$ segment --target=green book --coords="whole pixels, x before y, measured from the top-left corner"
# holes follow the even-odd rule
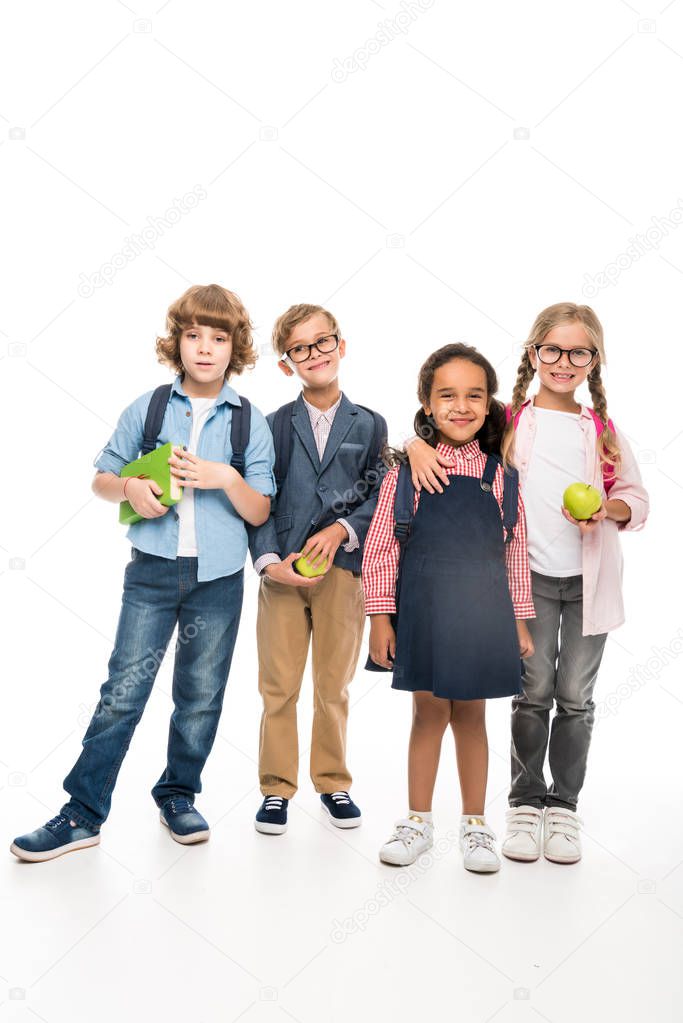
[[[182,486],[171,473],[171,468],[168,461],[172,454],[173,444],[167,443],[123,467],[120,472],[120,478],[141,476],[153,480],[162,488],[163,493],[157,497],[161,504],[168,507],[175,505],[182,498]],[[119,522],[125,525],[129,525],[142,521],[143,517],[136,513],[128,500],[120,503]]]

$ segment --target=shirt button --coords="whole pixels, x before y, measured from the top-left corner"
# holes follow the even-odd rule
[[[186,417],[190,417],[191,416],[191,412],[190,411],[186,411]]]
[[[327,486],[325,485],[320,485],[318,489],[319,489],[320,492],[324,492],[327,490]]]

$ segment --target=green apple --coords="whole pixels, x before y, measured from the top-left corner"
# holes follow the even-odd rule
[[[295,571],[299,574],[306,578],[313,578],[321,575],[325,573],[327,565],[327,557],[323,561],[315,565],[311,565],[307,559],[303,555],[295,561],[293,565]]]
[[[577,520],[587,520],[601,508],[602,498],[598,490],[586,483],[576,482],[565,489],[563,496],[563,504],[567,511]]]

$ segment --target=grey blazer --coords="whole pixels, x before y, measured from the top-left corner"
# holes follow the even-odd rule
[[[371,451],[375,431],[373,417],[365,408],[354,405],[343,393],[321,461],[319,457],[308,413],[300,393],[295,403],[292,416],[291,452],[287,474],[277,495],[273,500],[269,520],[259,527],[248,527],[250,553],[254,562],[265,553],[275,553],[283,558],[293,552],[302,550],[308,537],[340,518],[347,520],[357,535],[361,547],[349,555],[340,544],[333,564],[359,573],[361,569],[364,540],[375,508],[381,483],[386,470],[378,451]],[[272,432],[275,412],[266,417]],[[387,437],[386,424],[383,419],[383,441]]]

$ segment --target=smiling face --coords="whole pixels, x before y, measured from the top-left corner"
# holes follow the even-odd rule
[[[338,376],[340,359],[345,356],[345,340],[340,338],[337,349],[323,354],[313,347],[309,358],[299,363],[279,360],[279,364],[285,374],[290,376],[296,373],[302,381],[304,387],[311,390],[324,389],[334,382]],[[310,344],[333,333],[333,328],[324,313],[316,313],[293,328],[285,346],[285,352],[289,352],[297,346]]]
[[[540,360],[535,349],[529,348],[529,358],[539,378],[540,388],[557,395],[571,395],[586,379],[590,371],[596,365],[597,354],[587,367],[576,367],[570,361],[569,356],[565,351],[554,364],[546,364]],[[543,337],[542,344],[567,350],[574,349],[588,349],[595,352],[595,346],[586,332],[582,324],[578,322],[565,322],[554,327]]]
[[[486,374],[483,368],[465,359],[457,358],[446,363],[435,370],[430,393],[429,403],[423,406],[425,413],[433,418],[437,428],[439,441],[459,447],[472,441],[483,425],[490,406],[490,397],[487,390]]]
[[[232,353],[232,342],[227,332],[220,329],[198,324],[194,324],[182,330],[180,341],[180,357],[184,370],[184,384],[195,385],[194,390],[211,391],[221,388],[229,365]]]

